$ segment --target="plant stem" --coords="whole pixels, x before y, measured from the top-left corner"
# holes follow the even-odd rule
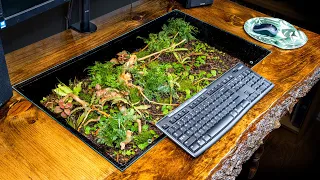
[[[152,104],[163,105],[178,106],[180,105],[178,104],[174,104],[160,103],[156,102],[151,100],[147,97],[146,96],[143,92],[141,88],[142,87],[136,86],[134,84],[134,87],[138,89],[140,93],[148,102]]]
[[[139,51],[143,51],[148,48],[148,43],[144,48]]]
[[[100,116],[96,119],[91,119],[86,122],[83,126],[84,127],[86,127],[89,123],[94,122],[98,122],[100,120]]]
[[[212,81],[217,79],[207,78],[203,78],[193,83],[193,85],[200,83],[200,82],[205,80]]]
[[[80,130],[85,122],[88,116],[93,110],[91,109],[89,109],[85,116],[85,117],[80,124],[77,130],[77,131],[81,131]]]
[[[186,41],[186,39],[185,39],[180,42],[176,44],[174,44],[167,48],[163,49],[162,50],[151,54],[144,57],[138,59],[137,61],[145,60],[146,59],[161,53],[164,52],[168,51],[169,50],[173,49]]]
[[[84,109],[84,107],[78,107],[76,108],[71,111],[69,116],[70,116],[77,111]]]

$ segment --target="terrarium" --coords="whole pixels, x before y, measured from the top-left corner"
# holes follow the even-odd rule
[[[16,90],[66,128],[114,165],[121,171],[125,169],[165,137],[160,130],[156,129],[155,123],[220,76],[240,61],[251,67],[257,63],[270,53],[269,51],[229,33],[192,17],[179,11],[175,10],[105,44],[57,66],[14,86]]]

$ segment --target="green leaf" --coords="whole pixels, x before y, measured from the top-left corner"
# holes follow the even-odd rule
[[[189,75],[189,79],[193,82],[194,80],[194,76],[193,75]]]
[[[188,51],[188,49],[186,48],[176,48],[172,50],[171,51],[171,52],[180,51]]]
[[[177,61],[180,62],[181,61],[181,57],[177,54],[179,53],[173,52],[173,54]]]
[[[73,91],[67,86],[63,84],[58,84],[58,87],[55,89],[53,91],[60,96],[65,96],[70,93],[73,93]]]
[[[142,126],[142,130],[146,130],[144,131],[148,130],[149,126],[146,124]]]
[[[86,126],[85,129],[85,134],[89,135],[90,133],[91,135],[91,127],[90,126]]]
[[[118,102],[122,102],[126,104],[129,104],[128,100],[124,98],[116,97],[109,99],[112,100],[112,104],[117,104]]]
[[[135,152],[131,150],[127,150],[126,152],[125,150],[125,154],[129,156],[132,155],[136,154],[135,153]]]
[[[73,92],[75,95],[79,95],[79,94],[82,90],[82,82],[80,82],[73,88]]]
[[[186,95],[186,99],[188,99],[192,97],[191,94],[191,93],[190,89],[185,89]]]
[[[213,75],[214,77],[217,76],[217,71],[215,70],[211,70],[212,77]]]
[[[148,142],[144,142],[146,143],[138,144],[139,149],[143,150],[150,144]]]
[[[43,103],[47,101],[47,98],[46,97],[42,97],[44,98],[39,102]]]

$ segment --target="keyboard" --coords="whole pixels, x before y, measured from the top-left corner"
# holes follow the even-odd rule
[[[237,123],[240,119],[248,110],[271,90],[275,86],[272,83],[253,71],[241,63],[239,63],[210,84],[195,95],[186,101],[169,114],[157,122],[156,125],[159,129],[184,150],[192,156],[197,157],[210,147],[216,142]]]

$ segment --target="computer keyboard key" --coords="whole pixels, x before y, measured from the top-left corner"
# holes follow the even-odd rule
[[[183,143],[188,147],[192,145],[197,139],[195,136],[190,137],[188,140],[187,140]]]
[[[234,107],[234,111],[237,111],[235,112],[240,113],[242,110],[243,109],[242,106],[238,105],[235,109]]]
[[[231,115],[229,115],[225,116],[223,119],[222,118],[220,122],[216,124],[217,125],[213,127],[209,130],[208,130],[207,134],[211,136],[209,137],[213,137],[218,133],[220,132],[217,132],[217,129],[220,129],[224,127],[224,125],[229,123],[233,118]],[[218,126],[219,124],[219,128]]]
[[[191,127],[192,126],[188,123],[183,126],[183,127],[187,129],[190,129]]]
[[[200,147],[197,143],[194,143],[194,144],[190,146],[190,150],[194,152],[198,150]]]
[[[193,133],[194,133],[198,130],[194,127],[190,128],[192,129],[188,129]]]
[[[189,131],[186,131],[186,135],[191,136],[193,135],[193,132],[191,130],[187,130]]]
[[[179,137],[182,135],[182,132],[178,130],[179,131],[174,132],[173,135],[173,136],[178,138]]]
[[[174,124],[177,120],[173,118],[172,118],[168,121],[172,124]]]
[[[231,111],[230,114],[231,115],[234,117],[235,117],[239,114],[235,111]]]
[[[197,138],[200,138],[202,135],[199,133],[197,132],[193,135]]]
[[[172,134],[176,131],[172,128],[169,128],[167,132],[171,134]]]
[[[250,102],[246,100],[244,100],[239,104],[244,108],[248,105],[249,105]]]
[[[205,135],[201,138],[204,139],[207,143],[211,138],[211,137],[207,135]]]
[[[201,137],[198,141],[197,139],[197,143],[201,146],[202,146],[206,143]]]
[[[198,131],[201,127],[201,125],[197,124],[193,127],[196,128]]]
[[[176,125],[174,125],[172,126],[170,127],[175,131],[179,129]]]
[[[184,127],[181,127],[180,130],[183,134],[184,133],[188,130]]]
[[[209,130],[210,128],[205,124],[202,128],[203,131],[205,132]]]
[[[181,137],[180,135],[179,141],[183,143],[190,137],[186,135],[182,135]]]
[[[166,124],[162,125],[163,130],[164,129],[166,129],[170,126],[167,124]]]
[[[202,136],[206,131],[205,132],[202,128],[198,130],[198,133]]]
[[[183,126],[183,122],[182,121],[178,121],[177,120],[176,125],[179,127]]]

